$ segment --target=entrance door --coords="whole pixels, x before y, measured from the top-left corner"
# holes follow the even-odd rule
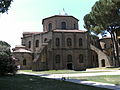
[[[72,63],[68,63],[67,65],[67,69],[72,70]]]
[[[105,67],[105,60],[103,59],[101,60],[102,64],[102,67]]]

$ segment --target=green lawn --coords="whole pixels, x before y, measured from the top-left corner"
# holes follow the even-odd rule
[[[103,75],[101,76],[94,76],[90,77],[92,76],[86,77],[87,76],[83,77],[70,77],[70,79],[77,79],[90,81],[101,82],[105,83],[109,83],[113,84],[120,85],[120,75]]]
[[[120,70],[120,68],[116,68],[112,67],[114,68],[110,67],[112,68],[108,67],[110,68],[102,67],[100,68],[89,68],[86,70]]]
[[[18,70],[20,71],[32,73],[43,74],[71,74],[84,73],[94,73],[107,72],[111,72],[109,71],[81,71],[67,70],[53,70],[43,71],[39,71],[25,70]]]
[[[107,89],[99,88],[90,86],[82,85],[69,82],[57,80],[42,78],[37,76],[23,75],[18,75],[20,74],[13,76],[6,76],[0,77],[0,90],[109,90]]]

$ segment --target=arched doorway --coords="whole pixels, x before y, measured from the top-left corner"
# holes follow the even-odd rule
[[[105,60],[103,58],[101,61],[102,67],[105,67]]]
[[[67,65],[67,69],[72,70],[73,69],[72,66],[73,68],[72,64],[73,63],[68,63]]]

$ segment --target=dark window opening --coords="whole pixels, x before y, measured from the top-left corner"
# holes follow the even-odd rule
[[[84,62],[83,58],[84,59],[82,54],[80,54],[79,57],[79,63],[83,63]]]
[[[72,64],[73,63],[68,63],[67,65],[67,69],[72,70],[73,69],[72,66],[73,68]]]
[[[56,46],[60,46],[60,39],[58,38],[56,38]]]
[[[49,23],[48,28],[49,31],[52,30],[52,23]]]
[[[61,25],[61,29],[66,29],[66,22],[62,22]]]
[[[80,38],[79,41],[79,46],[82,46],[83,45],[82,38]]]
[[[101,59],[102,67],[105,67],[105,60],[103,58],[102,61]]]
[[[67,46],[72,46],[72,42],[71,38],[67,38]]]
[[[31,41],[28,42],[28,47],[31,48]]]
[[[39,47],[39,40],[36,40],[36,42],[35,46],[38,47]]]
[[[76,24],[74,24],[74,29],[76,29]]]
[[[45,43],[47,40],[47,38],[45,38],[44,41]]]
[[[56,63],[60,63],[60,55],[56,55],[55,57],[55,61]]]
[[[67,58],[67,62],[72,62],[72,55],[68,55]]]
[[[23,65],[26,65],[26,59],[23,60]]]

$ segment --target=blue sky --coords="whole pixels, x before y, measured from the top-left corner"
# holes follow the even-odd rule
[[[14,1],[9,9],[8,14],[1,14],[0,17],[0,24],[1,28],[0,33],[0,40],[2,40],[8,42],[12,47],[12,48],[16,46],[14,45],[20,45],[21,43],[21,39],[23,31],[24,32],[41,32],[42,30],[42,19],[50,16],[57,15],[63,10],[63,7],[68,14],[69,15],[71,15],[79,19],[79,29],[82,30],[86,30],[83,27],[84,22],[83,19],[84,16],[91,11],[91,8],[97,0],[14,0]]]

